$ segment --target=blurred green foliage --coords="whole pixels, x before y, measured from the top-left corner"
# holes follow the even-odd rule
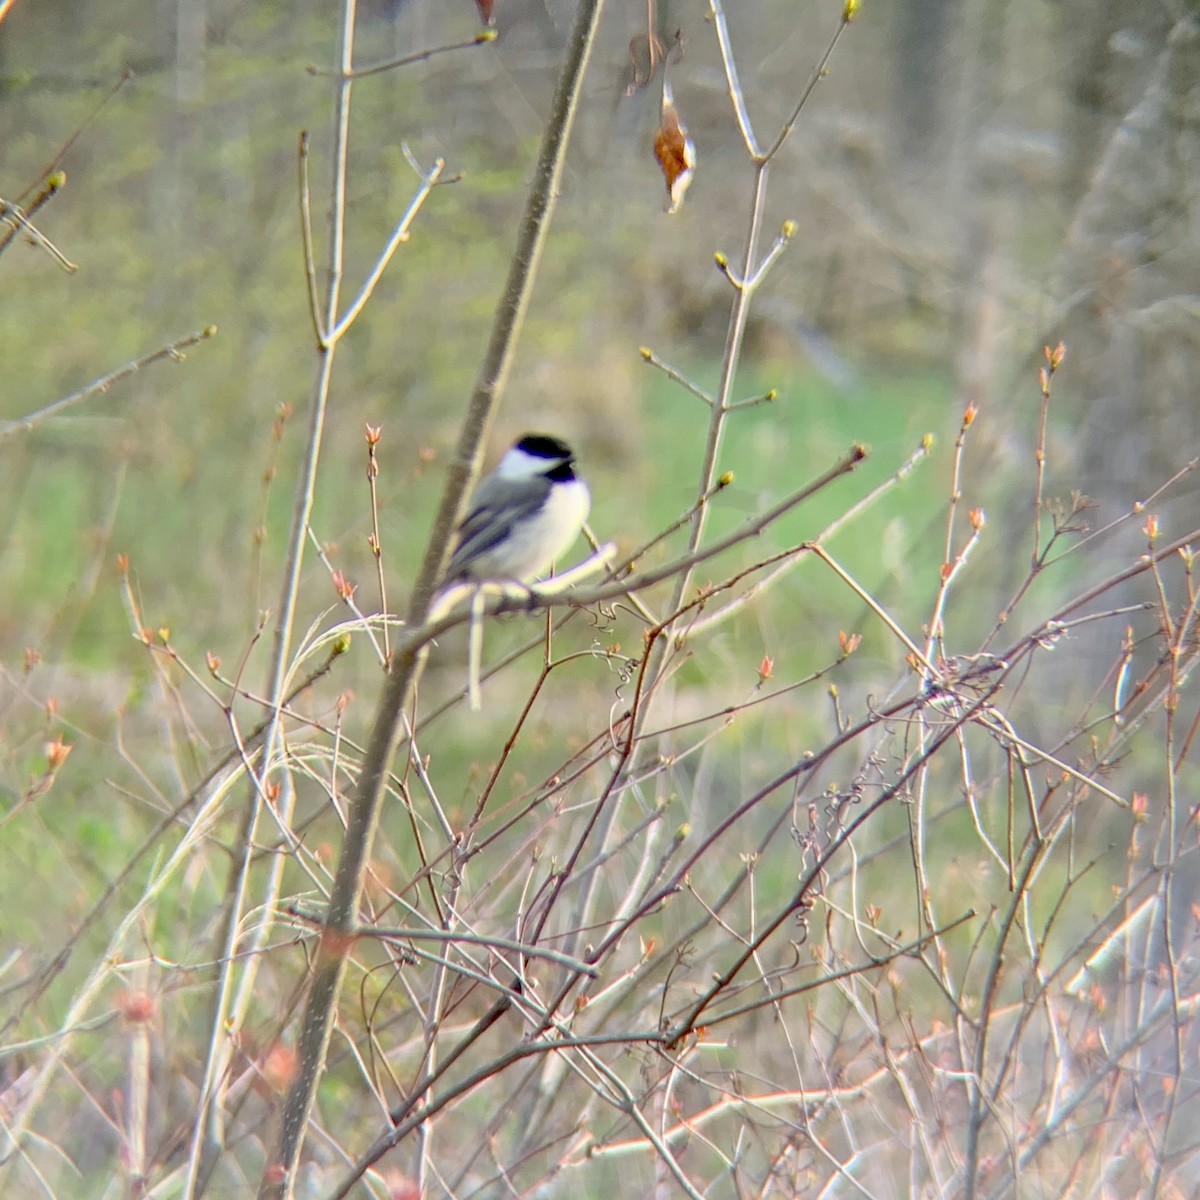
[[[9,250],[3,269],[22,300],[0,312],[0,386],[5,418],[24,414],[107,370],[211,321],[221,332],[179,366],[159,365],[4,451],[26,483],[8,515],[4,568],[26,612],[20,637],[33,640],[95,554],[128,553],[149,620],[168,625],[193,653],[234,629],[248,630],[273,599],[273,581],[291,498],[291,468],[314,370],[296,217],[295,142],[298,126],[310,123],[318,262],[324,261],[326,82],[301,68],[328,55],[325,20],[263,4],[239,15],[203,56],[203,102],[176,100],[169,60],[136,72],[68,155],[68,185],[41,222],[82,269],[70,277],[25,245]],[[457,70],[444,58],[422,69],[378,76],[356,86],[345,295],[351,297],[416,182],[397,144],[407,138],[422,161],[443,152],[462,181],[438,189],[339,357],[314,528],[338,548],[337,564],[358,577],[368,569],[361,433],[366,421],[384,423],[385,550],[401,585],[418,553],[436,479],[416,451],[447,446],[471,382],[511,241],[511,224],[535,148],[532,134],[506,145],[471,129],[469,103],[458,113],[442,108],[454,95],[428,82]],[[630,307],[619,298],[630,270],[652,281],[637,221],[605,229],[613,237],[598,256],[591,202],[577,193],[564,204],[522,351],[510,406],[512,423],[560,421],[580,432],[602,524],[638,541],[686,504],[702,427],[691,400],[637,367]],[[945,385],[860,389],[849,406],[805,372],[793,353],[778,364],[759,364],[739,388],[778,387],[781,400],[735,421],[726,453],[739,482],[716,508],[715,529],[740,517],[859,438],[877,452],[863,479],[888,471],[945,403]],[[5,105],[21,133],[8,148],[4,186],[11,195],[91,109],[126,62],[170,52],[169,45],[128,44],[111,31],[128,27],[116,15],[76,33],[94,85],[60,91],[33,75],[25,88],[10,74]],[[107,569],[74,621],[71,655],[98,663],[129,625]],[[280,404],[293,409],[266,507],[260,478],[273,458],[268,431]],[[385,54],[386,30],[366,23],[358,51],[363,60]],[[331,597],[311,566],[309,616]],[[589,376],[588,361],[623,363],[619,378]],[[640,498],[624,505],[605,498],[632,494],[608,481],[632,478]],[[46,34],[32,14],[22,32],[32,47]],[[696,346],[688,368],[704,380],[704,347]],[[98,550],[98,514],[111,526]],[[815,513],[836,512],[840,495]],[[261,561],[255,535],[265,528]]]

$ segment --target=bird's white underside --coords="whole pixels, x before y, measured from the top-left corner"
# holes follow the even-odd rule
[[[544,575],[553,563],[559,561],[577,537],[590,508],[590,497],[586,484],[577,479],[554,485],[540,511],[517,524],[503,544],[481,554],[470,563],[469,575],[476,579],[506,579],[529,583]]]

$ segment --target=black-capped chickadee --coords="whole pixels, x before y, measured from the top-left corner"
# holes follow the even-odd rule
[[[480,481],[471,499],[469,511],[458,530],[456,544],[444,581],[446,586],[463,580],[532,583],[570,546],[579,533],[591,506],[587,485],[575,475],[573,450],[560,439],[546,434],[527,433],[511,446],[495,470]]]

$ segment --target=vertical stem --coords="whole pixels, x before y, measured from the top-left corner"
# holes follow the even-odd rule
[[[325,1063],[337,999],[353,940],[353,927],[386,786],[387,770],[401,737],[403,712],[424,665],[426,648],[402,642],[396,649],[366,748],[358,783],[347,813],[347,824],[325,920],[316,950],[312,981],[302,1020],[297,1077],[285,1101],[278,1140],[270,1151],[259,1192],[260,1200],[279,1200],[290,1196],[319,1077]],[[441,577],[452,530],[462,509],[507,377],[557,197],[569,139],[604,0],[581,0],[556,90],[506,285],[499,303],[485,357],[470,403],[410,604],[410,627],[420,626]]]
[[[696,495],[705,495],[711,490],[717,475],[720,449],[729,412],[732,390],[748,318],[751,289],[737,285],[730,314],[718,388],[712,405]],[[767,161],[757,161],[755,167],[750,216],[739,278],[745,280],[753,276],[758,252],[769,167]],[[698,549],[703,535],[708,506],[700,503],[693,514],[685,553],[690,555]],[[646,675],[648,690],[652,691],[671,638],[664,637],[657,640],[651,652],[654,656]],[[667,612],[674,613],[681,607],[691,582],[693,571],[689,567],[678,575]],[[643,723],[650,705],[644,705],[641,710]]]
[[[224,1094],[234,1036],[243,1019],[253,990],[260,958],[254,951],[264,945],[271,925],[268,918],[259,923],[250,952],[242,956],[244,967],[233,1002],[233,969],[257,832],[262,812],[263,787],[273,767],[281,740],[283,703],[306,535],[312,509],[332,372],[335,344],[323,341],[318,344],[318,358],[305,451],[296,489],[267,687],[272,716],[263,743],[257,778],[252,782],[239,835],[240,857],[233,863],[221,939],[220,972],[199,1114],[194,1131],[183,1197],[188,1200],[202,1193],[223,1141]],[[343,269],[351,79],[357,0],[343,0],[334,101],[334,131],[327,287],[324,306],[326,330],[336,323]],[[281,882],[286,856],[275,855],[262,902],[263,914],[271,913]],[[277,819],[284,826],[290,822],[295,793],[286,777],[281,783]]]
[[[494,318],[493,328],[449,471],[448,480],[410,605],[410,624],[417,625],[425,615],[448,555],[451,533],[462,514],[471,483],[477,475],[486,440],[515,355],[517,337],[527,310],[537,269],[559,189],[566,147],[576,111],[582,77],[590,56],[603,0],[586,0],[580,6],[552,106],[505,287]]]

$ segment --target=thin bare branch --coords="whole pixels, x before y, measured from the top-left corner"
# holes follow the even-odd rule
[[[299,138],[297,162],[298,166],[299,198],[303,256],[310,312],[318,347],[324,347],[327,341],[320,306],[316,268],[314,260],[310,186],[308,165],[309,151],[309,141],[307,131],[302,131]]]
[[[48,419],[95,396],[104,394],[115,384],[157,362],[167,360],[178,362],[183,360],[185,350],[216,335],[217,327],[210,325],[201,330],[131,362],[95,380],[83,388],[20,419],[0,425],[0,444],[19,434],[29,432]]]
[[[496,30],[486,29],[467,40],[430,48],[364,67],[357,67],[346,73],[341,74],[340,78],[355,80],[426,61],[438,55],[489,44],[497,38]],[[314,75],[339,77],[338,73],[311,63],[307,68],[308,73]]]
[[[330,329],[327,340],[330,346],[335,344],[351,326],[366,304],[395,252],[402,243],[408,240],[412,224],[434,187],[438,185],[445,167],[445,160],[437,157],[429,171],[420,174],[421,184],[394,230],[387,244],[357,296],[345,312]]]

